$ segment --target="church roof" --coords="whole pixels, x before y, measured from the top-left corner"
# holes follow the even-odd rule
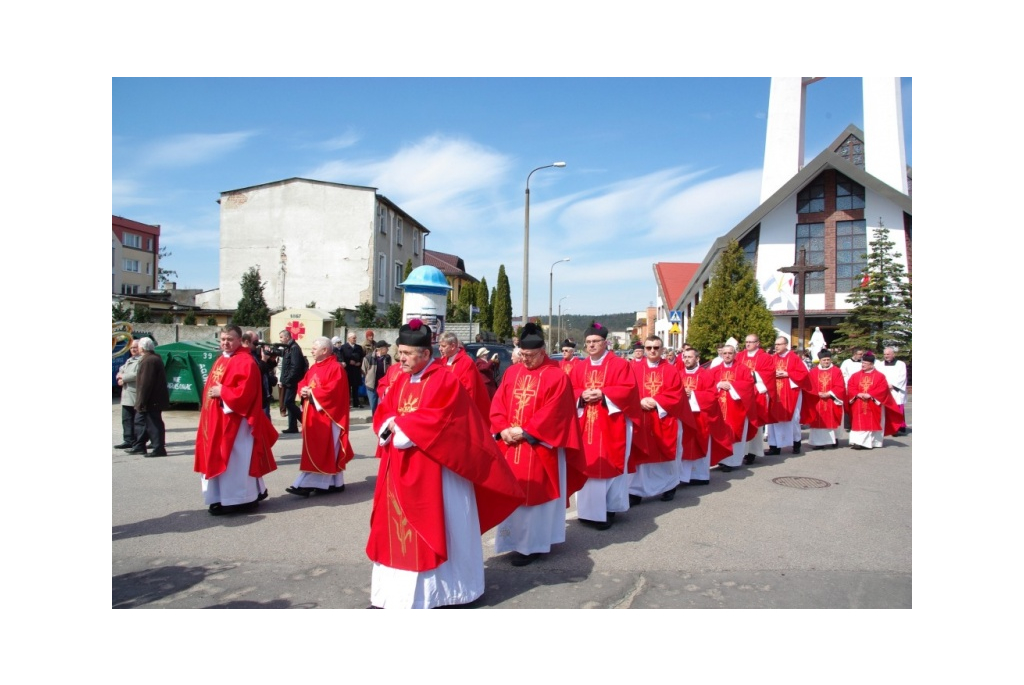
[[[669,309],[677,302],[684,292],[700,266],[700,263],[656,262],[654,266],[655,278],[662,296],[662,300]]]
[[[856,126],[851,124],[826,148],[807,164],[785,184],[727,233],[716,240],[696,271],[691,283],[697,283],[710,279],[712,269],[719,255],[732,239],[739,241],[750,231],[759,225],[766,216],[788,198],[808,184],[826,169],[834,169],[859,184],[890,200],[907,214],[912,216],[912,198],[893,188],[842,156],[836,151],[851,134],[864,141],[864,133]],[[683,298],[688,295],[692,286],[688,285],[676,300],[666,300],[672,304],[672,309],[680,308]],[[908,181],[911,177],[911,168],[907,167]]]

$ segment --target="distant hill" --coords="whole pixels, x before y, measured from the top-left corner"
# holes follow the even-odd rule
[[[582,341],[582,333],[593,321],[597,322],[614,332],[620,332],[632,327],[636,321],[636,312],[632,312],[611,314],[593,315],[563,314],[562,323],[561,337],[569,336],[578,341]],[[553,325],[558,328],[557,312],[554,316]],[[546,317],[543,317],[544,323],[546,323]]]

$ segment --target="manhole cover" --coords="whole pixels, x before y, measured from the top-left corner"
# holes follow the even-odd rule
[[[787,487],[799,489],[814,489],[830,487],[830,483],[826,481],[814,478],[806,477],[797,477],[779,477],[772,480],[773,483]]]

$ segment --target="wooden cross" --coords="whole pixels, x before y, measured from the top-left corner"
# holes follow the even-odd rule
[[[794,266],[788,267],[782,267],[778,270],[781,272],[796,274],[799,285],[798,298],[798,331],[800,336],[801,346],[801,350],[805,349],[804,339],[805,313],[805,300],[806,274],[813,272],[818,272],[825,271],[827,267],[823,266],[812,266],[806,264],[806,248],[802,247],[799,252],[797,262]]]

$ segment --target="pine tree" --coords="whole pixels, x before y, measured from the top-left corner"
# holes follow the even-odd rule
[[[773,317],[762,295],[753,270],[736,240],[729,243],[718,258],[711,280],[694,312],[687,333],[687,342],[698,350],[702,358],[707,359],[714,357],[719,344],[731,337],[741,340],[749,333],[756,333],[763,343],[774,340],[776,336]]]
[[[403,281],[407,280],[414,268],[411,258],[408,258],[404,268]]]
[[[363,328],[368,328],[375,325],[377,317],[377,309],[375,305],[370,302],[361,302],[356,309],[356,326]]]
[[[489,292],[485,278],[481,278],[480,282],[477,284],[475,305],[479,308],[478,320],[481,330],[491,330],[491,310],[489,302]]]
[[[493,332],[501,339],[510,339],[513,333],[512,324],[512,310],[510,286],[503,263],[499,268],[496,293],[492,301],[493,317]]]
[[[270,311],[264,297],[264,285],[261,280],[258,266],[250,267],[243,276],[240,283],[243,297],[238,301],[236,312],[231,319],[232,323],[240,326],[263,327],[268,326],[270,321]]]
[[[898,259],[903,255],[894,251],[895,245],[889,238],[889,232],[880,223],[880,227],[874,230],[869,254],[865,255],[867,262],[862,283],[848,295],[847,300],[853,307],[845,319],[837,328],[833,345],[848,350],[858,346],[870,349],[880,356],[886,346],[897,348],[897,357],[910,362],[912,354],[912,288],[903,265]]]

